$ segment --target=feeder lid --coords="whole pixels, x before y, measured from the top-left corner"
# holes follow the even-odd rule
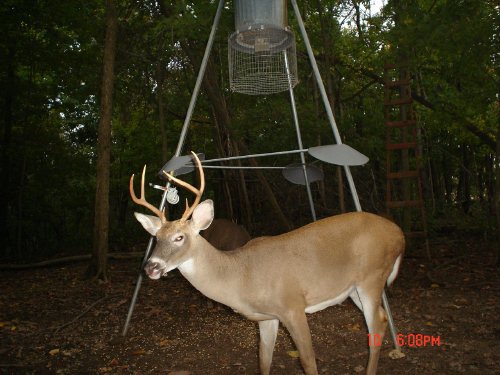
[[[195,167],[192,161],[192,155],[183,155],[185,156],[174,157],[169,160],[162,168],[159,172],[159,174],[162,179],[167,180],[167,176],[163,172],[169,173],[173,171],[177,177],[178,176],[189,173],[194,170]],[[197,153],[198,157],[201,161],[205,160],[205,154],[201,153]]]
[[[300,185],[306,185],[303,166],[302,164],[292,164],[285,167],[282,172],[283,176],[289,181],[295,184]],[[323,171],[319,168],[315,166],[306,164],[306,169],[307,177],[309,184],[318,181],[323,180],[324,176]]]
[[[347,166],[355,166],[362,165],[366,164],[369,160],[369,158],[358,151],[349,146],[345,144],[334,144],[332,145],[328,145],[312,147],[308,149],[308,153],[312,156],[322,161],[333,164]]]

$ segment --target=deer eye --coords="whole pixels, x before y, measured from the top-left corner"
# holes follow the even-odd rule
[[[184,238],[184,236],[182,235],[177,236],[174,240],[175,242],[179,242],[183,240]]]

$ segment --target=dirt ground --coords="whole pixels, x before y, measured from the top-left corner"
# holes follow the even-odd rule
[[[81,280],[86,263],[16,271],[1,271],[0,276],[0,374],[168,374],[172,375],[217,374],[258,374],[258,324],[247,320],[223,306],[210,302],[198,292],[176,271],[160,281],[144,280],[127,337],[122,337],[121,333],[138,273],[139,260],[110,262],[110,282],[104,285]],[[430,247],[439,267],[428,278],[426,261],[414,251],[409,253],[404,262],[399,277],[388,292],[394,318],[400,333],[408,340],[403,347],[404,358],[391,359],[392,342],[387,334],[383,345],[378,374],[499,374],[500,352],[497,346],[500,334],[498,299],[500,292],[498,270],[494,265],[494,245],[475,238],[449,240],[433,240]],[[309,315],[309,320],[320,374],[364,374],[368,357],[367,333],[362,315],[349,300],[340,305]],[[297,354],[287,332],[280,328],[273,361],[272,374],[303,374]]]

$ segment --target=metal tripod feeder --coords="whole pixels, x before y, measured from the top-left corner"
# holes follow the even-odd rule
[[[284,12],[261,11],[261,15],[278,15],[282,13],[281,22],[271,22],[271,26],[266,22],[258,23],[257,11],[247,12],[255,15],[247,20],[251,20],[247,29],[237,20],[246,20],[240,15],[236,16],[238,31],[229,38],[230,83],[232,90],[249,94],[267,94],[289,90],[292,102],[293,96],[293,87],[298,83],[295,50],[295,39],[289,47],[287,35],[293,36],[286,23],[286,0],[234,0],[236,11],[244,13],[245,5],[249,9],[262,10],[267,3],[281,8]],[[213,44],[217,28],[224,5],[224,0],[219,0],[217,10],[188,108],[174,157],[179,157],[185,142],[187,133]],[[290,0],[315,78],[336,143],[340,146],[342,142],[308,36],[296,0]],[[340,163],[344,168],[356,211],[362,211],[361,206],[349,166],[354,160],[356,165],[361,165],[369,159],[360,157],[357,153],[350,153],[353,158],[336,157],[337,151],[345,147],[336,147],[336,152],[323,154],[325,150],[321,150],[317,158],[330,163]],[[126,335],[134,307],[139,291],[142,279],[142,273],[140,273],[136,285],[123,330],[122,335]],[[392,316],[385,292],[382,295],[383,304],[388,316],[388,321],[395,348],[399,349],[396,337],[397,330],[393,323]],[[286,37],[266,39],[266,34],[259,34],[257,30],[273,29],[277,29]],[[148,259],[155,240],[151,235],[144,257],[143,263]],[[231,55],[238,51],[250,58],[245,71],[245,65],[238,60],[239,55]],[[276,74],[274,80],[280,81],[280,85],[267,85],[266,80],[271,81],[272,75],[266,75],[266,69]],[[159,207],[160,211],[164,208],[167,200],[167,190],[165,190]],[[300,152],[303,160],[303,152],[309,151],[299,144]],[[304,181],[308,180],[309,174],[306,169],[304,173]],[[277,61],[277,68],[273,68],[269,61]],[[283,59],[272,59],[273,53],[277,56],[282,55]],[[315,221],[314,207],[310,207]],[[262,68],[257,65],[262,62]],[[252,30],[256,36],[251,35]]]

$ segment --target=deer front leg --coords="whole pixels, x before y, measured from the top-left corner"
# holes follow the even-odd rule
[[[279,323],[278,319],[259,321],[260,341],[259,352],[259,356],[260,370],[262,375],[269,375],[273,354],[273,352],[277,335]]]
[[[318,375],[317,369],[310,331],[304,310],[300,311],[294,311],[287,315],[282,321],[288,330],[295,344],[300,356],[300,360],[306,375]]]

